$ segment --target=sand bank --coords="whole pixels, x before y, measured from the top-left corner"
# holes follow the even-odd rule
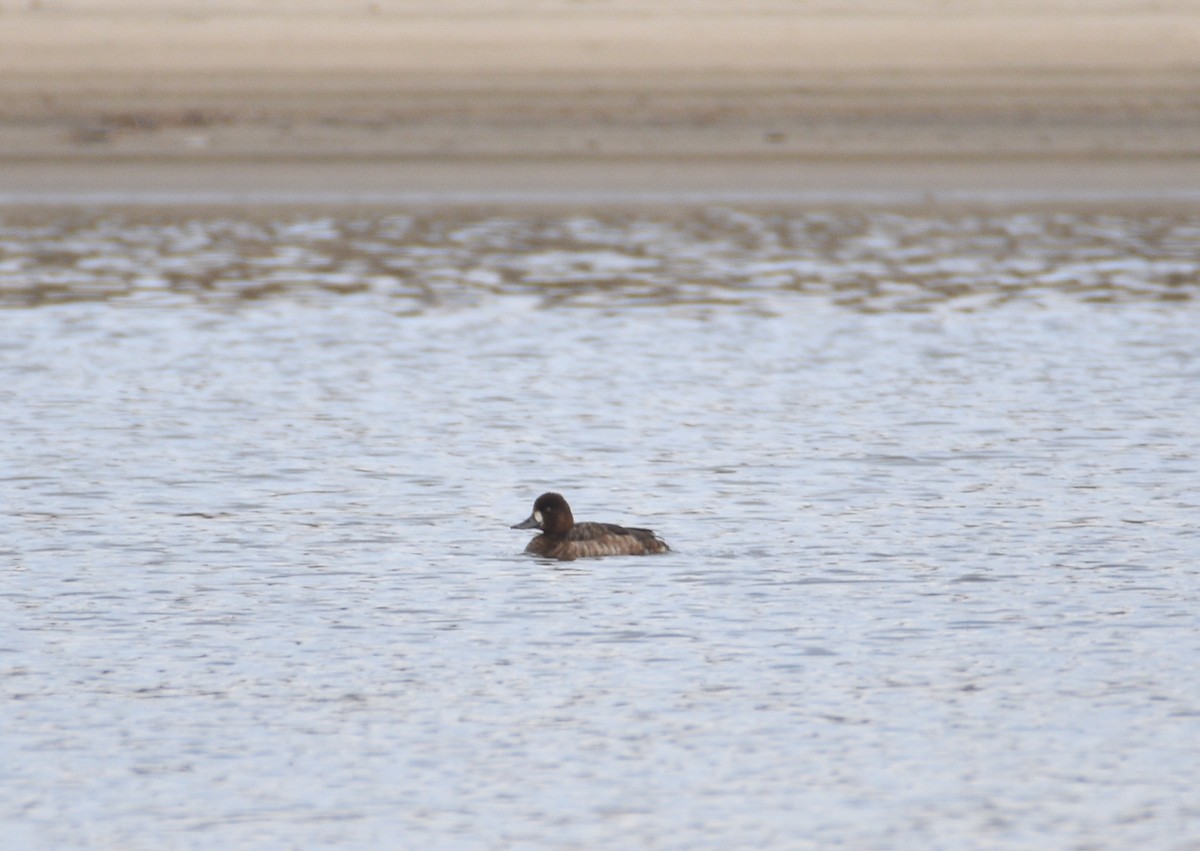
[[[0,198],[97,193],[323,193],[327,195],[582,192],[908,192],[1065,190],[1078,193],[1200,193],[1200,3],[1012,4],[1004,13],[965,3],[953,15],[931,0],[841,4],[758,2],[569,3],[564,0],[342,3],[310,0],[272,11],[250,0],[65,2],[0,10]]]

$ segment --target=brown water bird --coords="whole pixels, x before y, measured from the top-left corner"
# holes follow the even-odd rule
[[[648,529],[623,527],[615,524],[590,522],[576,523],[566,500],[559,493],[545,493],[538,497],[529,518],[511,527],[517,529],[537,528],[543,533],[534,537],[526,547],[525,552],[548,558],[563,560],[614,555],[641,555],[668,552],[669,546]]]

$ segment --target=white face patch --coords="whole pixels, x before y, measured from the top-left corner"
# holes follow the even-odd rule
[[[540,527],[543,523],[543,516],[541,512],[535,510],[533,513],[533,518],[536,524]]]

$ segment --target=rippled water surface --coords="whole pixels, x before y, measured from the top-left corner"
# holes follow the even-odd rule
[[[1200,217],[1181,213],[722,211],[687,212],[5,211],[0,221],[0,779],[0,846],[16,848],[1200,848],[1200,531]],[[547,489],[562,490],[580,517],[654,527],[675,548],[666,556],[549,563],[520,554],[529,534],[509,529]]]

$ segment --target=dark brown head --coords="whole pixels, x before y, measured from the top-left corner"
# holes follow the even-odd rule
[[[565,499],[559,493],[545,493],[536,499],[531,516],[524,521],[511,527],[517,529],[537,528],[546,534],[555,537],[566,535],[574,524],[572,512]]]

